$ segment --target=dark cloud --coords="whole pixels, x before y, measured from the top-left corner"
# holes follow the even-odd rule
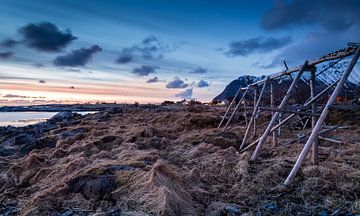
[[[13,52],[9,51],[7,52],[0,52],[0,59],[7,59],[11,57],[12,55],[13,57]]]
[[[38,68],[45,67],[45,65],[41,63],[34,63],[33,66]]]
[[[155,77],[148,80],[147,79],[147,83],[153,83],[159,82],[163,81],[161,80],[157,77],[155,75]]]
[[[60,31],[57,26],[51,23],[47,22],[43,22],[35,24],[31,23],[19,29],[20,34],[22,35],[24,39],[23,41],[26,45],[39,51],[54,52],[59,51],[66,47],[69,43],[78,37],[73,36],[70,30]]]
[[[0,41],[0,46],[8,48],[13,48],[18,42],[12,39],[7,39],[3,40],[1,43]]]
[[[209,83],[208,82],[204,80],[200,80],[197,84],[197,87],[202,88],[210,86],[209,85]]]
[[[193,88],[187,88],[189,89],[184,89],[186,90],[182,91],[175,95],[177,97],[184,99],[188,99],[188,100],[192,98],[193,90]]]
[[[32,98],[30,96],[26,96],[13,94],[7,94],[1,97],[6,98]]]
[[[235,41],[229,44],[230,47],[229,50],[225,52],[225,55],[232,57],[239,56],[246,56],[250,54],[257,53],[264,53],[279,49],[287,45],[291,42],[291,38],[290,36],[286,36],[286,37],[279,38],[269,37],[258,37],[240,41]]]
[[[116,61],[116,63],[123,64],[125,64],[133,61],[134,59],[139,58],[146,59],[144,60],[162,59],[166,53],[169,53],[174,51],[180,47],[184,42],[180,43],[176,43],[170,44],[162,42],[157,38],[154,36],[150,36],[144,39],[143,39],[141,43],[132,45],[133,46],[126,47],[122,49],[119,56]]]
[[[155,73],[157,68],[158,67],[154,67],[149,65],[143,65],[140,67],[134,68],[132,72],[133,73],[139,76],[146,76],[152,73]]]
[[[118,58],[117,57],[116,63],[123,64],[124,64],[128,63],[132,61],[134,57],[133,58],[131,51],[130,53],[123,51]]]
[[[343,31],[351,27],[360,21],[360,1],[356,0],[315,0],[317,1],[309,0],[295,0],[291,1],[281,0],[277,0],[274,5],[273,8],[265,13],[262,19],[262,25],[265,30],[275,30],[287,28],[295,26],[302,26],[317,25],[324,30],[332,32],[337,31]]]
[[[196,74],[202,74],[207,73],[207,69],[205,68],[200,67],[196,68],[196,69],[189,72],[189,73]]]
[[[43,84],[47,82],[44,80],[39,80],[39,83]]]
[[[256,65],[260,68],[266,68],[283,67],[283,61],[285,60],[289,66],[296,66],[303,63],[306,59],[310,60],[340,49],[345,48],[347,43],[353,41],[358,42],[360,33],[360,1],[354,0],[319,0],[315,1],[301,0],[286,1],[282,0],[276,2],[272,9],[266,12],[263,17],[262,25],[265,30],[285,30],[292,27],[303,27],[303,29],[309,28],[312,32],[306,32],[304,37],[281,50],[279,54],[270,62]]]
[[[83,48],[75,50],[74,50],[66,55],[62,56],[59,56],[53,61],[54,65],[59,66],[72,66],[70,67],[79,66],[83,66],[89,62],[92,58],[92,56],[98,52],[102,51],[101,47],[97,45],[93,45],[92,47],[88,48]]]
[[[184,88],[188,87],[188,84],[184,82],[184,81],[177,77],[172,81],[171,80],[168,84],[167,82],[166,88]]]
[[[265,63],[261,68],[270,68],[279,67],[284,68],[283,60],[285,60],[289,67],[301,65],[306,60],[311,60],[322,56],[334,51],[345,48],[348,41],[357,41],[360,29],[352,29],[348,31],[330,34],[326,32],[312,32],[307,34],[304,38],[293,44],[285,48],[278,54],[274,57],[272,61],[267,64]]]

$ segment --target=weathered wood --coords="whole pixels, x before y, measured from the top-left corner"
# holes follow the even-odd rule
[[[260,152],[262,148],[265,143],[266,139],[270,132],[270,131],[276,122],[280,112],[275,112],[275,113],[266,129],[265,130],[262,136],[261,136],[258,144],[250,159],[251,161],[256,160],[256,159]],[[304,70],[308,63],[308,61],[305,61],[305,62],[298,73],[295,78],[291,84],[284,97],[279,107],[280,110],[284,108],[289,100],[292,93]]]
[[[241,144],[239,148],[239,150],[243,148],[245,146],[250,129],[252,125],[255,121],[255,119],[257,112],[259,104],[261,100],[266,86],[266,82],[264,83],[258,98],[255,102],[254,107],[249,123],[248,127],[247,127]]]
[[[255,138],[256,134],[257,127],[256,125],[256,121],[257,117],[256,119],[257,106],[258,108],[257,103],[257,88],[255,88],[254,91],[254,107],[253,109],[255,112],[253,120],[253,135]],[[260,99],[260,94],[259,97]]]
[[[275,95],[274,88],[274,82],[271,82],[270,85],[270,100],[271,108],[274,109],[275,109],[275,97],[274,93]],[[277,142],[278,132],[276,131],[275,130],[272,134],[272,144],[274,147],[277,146]],[[272,113],[272,117],[273,117],[275,113],[273,110]]]
[[[244,111],[245,123],[245,127],[249,126],[248,125],[248,119],[247,112],[246,99],[244,102]]]
[[[259,110],[272,111],[283,113],[291,113],[299,115],[314,116],[318,116],[321,114],[315,114],[317,113],[313,114],[312,112],[306,112],[298,111],[295,109],[287,110],[289,109],[275,109],[268,107],[258,107]],[[249,106],[248,107],[249,109]]]
[[[343,144],[343,142],[335,139],[323,137],[321,136],[317,137],[322,140],[331,142],[339,144]]]
[[[324,89],[314,97],[312,99],[311,97],[302,105],[305,107],[309,106],[310,105],[334,86],[337,84],[340,79],[339,79]],[[280,130],[281,126],[282,126],[290,120],[295,116],[295,114],[291,114],[282,120],[280,120],[280,114],[279,117],[279,123],[275,126],[272,128],[270,132],[274,132],[275,130],[279,129],[278,134],[279,137],[280,135]],[[260,137],[254,141],[246,147],[239,152],[243,152],[249,149],[255,145],[260,139],[262,137]]]
[[[357,48],[356,46],[352,46],[344,49],[339,50],[316,59],[308,62],[308,67],[314,66],[323,62],[329,61],[353,55],[356,52]],[[300,70],[302,66],[296,66],[298,67],[291,68],[287,70],[281,72],[275,73],[262,80],[255,82],[251,84],[247,87],[241,88],[243,89],[260,84],[264,82],[269,78],[271,80],[277,79],[277,78],[291,74]]]
[[[318,137],[318,133],[322,126],[329,112],[329,107],[335,102],[336,98],[340,92],[345,82],[349,76],[359,58],[360,54],[360,47],[358,47],[355,54],[352,59],[347,69],[342,76],[336,87],[334,91],[330,97],[317,122],[310,136],[300,154],[294,166],[286,180],[285,180],[284,184],[287,185],[291,184],[300,167],[307,155],[307,154],[316,138]]]
[[[315,138],[313,145],[312,154],[312,161],[313,165],[318,165],[318,138]],[[309,72],[311,73],[310,86],[311,98],[315,97],[315,77],[316,69]],[[314,130],[316,123],[316,116],[313,115],[311,121],[312,130]],[[316,112],[316,101],[313,101],[315,102],[311,104],[312,113],[315,114]]]
[[[217,128],[219,129],[224,121],[233,104],[235,103],[233,102],[237,100],[236,99],[241,90],[241,88],[239,88],[235,95],[235,96],[228,107],[218,126]]]
[[[336,105],[331,105],[329,108],[329,109],[334,110],[340,110],[355,111],[360,111],[360,105],[350,105],[342,104],[338,104]]]
[[[248,89],[246,89],[243,95],[242,96],[242,97],[236,106],[232,113],[232,114],[226,123],[222,131],[222,132],[225,131],[231,121],[234,116],[240,105],[244,99],[248,91]]]

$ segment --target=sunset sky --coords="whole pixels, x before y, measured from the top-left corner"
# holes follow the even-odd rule
[[[229,0],[104,0],[0,0],[0,105],[55,103],[77,103],[102,101],[124,103],[157,103],[167,100],[177,100],[195,98],[202,101],[209,101],[222,91],[229,82],[243,75],[264,75],[283,70],[282,60],[286,60],[289,66],[296,66],[306,59],[310,59],[345,47],[348,42],[360,40],[360,0],[323,0],[311,1],[307,0],[271,1],[253,0],[249,1]]]

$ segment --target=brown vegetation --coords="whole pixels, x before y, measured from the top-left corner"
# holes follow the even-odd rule
[[[334,131],[328,135],[343,139],[346,144],[336,144],[323,141],[320,146],[320,165],[316,167],[309,162],[305,163],[293,184],[289,188],[281,187],[304,143],[295,143],[290,146],[280,145],[273,149],[267,143],[258,163],[249,163],[250,151],[241,154],[237,152],[244,130],[239,124],[233,126],[226,132],[222,134],[216,128],[223,111],[201,106],[193,106],[188,109],[179,110],[147,109],[138,108],[106,112],[79,117],[44,134],[40,139],[44,142],[55,142],[54,146],[43,144],[44,148],[35,149],[23,157],[17,158],[0,157],[0,194],[0,214],[39,215],[88,215],[104,213],[111,215],[238,215],[245,213],[249,215],[292,215],[296,214],[305,215],[327,212],[339,215],[347,213],[360,213],[360,128]],[[279,143],[285,143],[285,138],[281,138]],[[349,119],[346,123],[353,124]]]

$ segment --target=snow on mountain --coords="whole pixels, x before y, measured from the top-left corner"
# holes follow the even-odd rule
[[[345,71],[350,62],[350,59],[344,59],[334,65],[335,61],[327,62],[317,65],[317,69],[316,74],[320,73],[316,78],[316,86],[318,90],[320,90],[329,85],[340,79],[342,75]],[[217,101],[222,101],[226,99],[230,99],[234,97],[238,89],[242,87],[246,87],[247,85],[266,78],[266,76],[259,77],[248,75],[244,75],[233,81],[229,83],[221,93],[212,100]],[[354,68],[348,79],[345,84],[345,89],[347,93],[351,92],[360,92],[360,66],[358,63]],[[303,97],[308,97],[309,92],[307,88],[310,77],[310,72],[304,72],[298,85],[300,90],[304,91]],[[291,78],[288,76],[284,76],[279,79],[278,91],[280,91],[284,93],[287,89],[291,82]],[[333,66],[326,70],[324,70],[332,65]],[[291,76],[294,77],[296,73]],[[266,89],[267,92],[270,89]],[[279,92],[279,96],[281,95]]]

